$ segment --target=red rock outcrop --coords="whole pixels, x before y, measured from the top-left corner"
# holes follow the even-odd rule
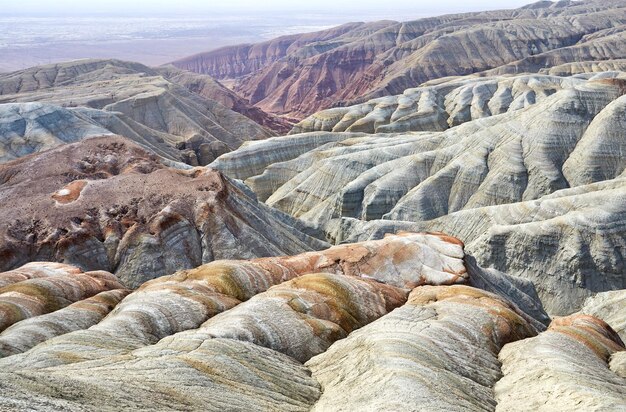
[[[0,166],[0,221],[8,223],[0,228],[0,270],[9,270],[31,261],[55,261],[72,264],[87,270],[106,270],[114,272],[126,286],[135,287],[150,279],[221,258],[248,258],[298,253],[325,247],[325,243],[303,233],[297,221],[258,203],[245,187],[240,186],[213,170],[200,168],[184,170],[167,167],[153,154],[122,137],[108,136],[89,139],[16,160]]]
[[[253,45],[232,46],[193,56],[174,62],[177,67],[213,76],[219,79],[236,79],[234,91],[267,112],[302,118],[320,109],[344,105],[349,102],[398,93],[429,80],[449,76],[470,74],[510,64],[537,70],[546,67],[540,64],[548,60],[556,64],[572,61],[572,56],[584,56],[589,60],[613,59],[626,57],[622,33],[615,33],[611,30],[626,23],[626,10],[620,1],[595,0],[587,2],[562,2],[541,4],[537,7],[442,16],[401,23],[387,21],[351,24],[311,34],[288,36]],[[541,57],[531,65],[535,55],[551,55],[551,59]],[[583,51],[572,51],[571,46],[581,47]],[[596,32],[601,33],[595,37],[588,36]]]

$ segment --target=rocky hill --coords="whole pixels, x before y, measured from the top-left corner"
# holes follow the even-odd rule
[[[0,165],[0,220],[7,223],[0,228],[0,270],[12,269],[30,261],[56,261],[76,265],[85,270],[111,270],[127,287],[135,287],[147,280],[217,259],[270,256],[323,248],[326,244],[304,233],[305,227],[294,219],[259,203],[249,189],[224,177],[218,172],[200,168],[185,170],[170,168],[159,161],[156,155],[119,136],[104,136],[66,145]]]
[[[495,73],[535,72],[558,65],[626,58],[625,42],[626,8],[621,0],[592,0],[581,2],[572,1],[540,2],[520,9],[449,15],[406,22],[383,21],[371,23],[353,23],[311,34],[286,36],[262,43],[228,47],[189,57],[173,63],[176,67],[234,81],[234,90],[265,111],[301,118],[321,109],[345,105],[354,101],[402,93],[405,89],[418,86],[431,79],[475,73],[491,70]]]
[[[69,110],[81,119],[111,133],[125,136],[169,159],[195,165],[208,163],[220,154],[239,147],[244,141],[262,139],[270,136],[274,133],[263,125],[284,131],[289,125],[255,108],[207,76],[197,76],[166,69],[152,69],[139,64],[114,60],[86,60],[32,68],[17,72],[0,75],[0,120],[16,133],[11,145],[13,153],[29,153],[42,147],[25,143],[18,145],[17,139],[39,140],[42,133],[31,134],[31,129],[23,126],[37,116],[37,132],[43,129],[48,136],[45,148],[67,138],[56,134],[61,119],[70,116],[65,110],[59,110],[58,105]],[[16,104],[39,102],[43,108],[26,105],[21,107]],[[80,139],[84,132],[77,132],[72,140]],[[49,113],[44,117],[38,115],[42,111]],[[15,117],[16,110],[24,119]],[[8,106],[1,103],[13,103]]]
[[[404,95],[375,100],[362,105],[319,113],[301,123],[298,128],[329,130],[297,134],[252,143],[221,157],[211,165],[233,177],[244,180],[268,205],[323,228],[331,240],[364,239],[398,229],[445,231],[461,238],[482,264],[534,280],[545,305],[554,313],[568,314],[578,309],[585,297],[594,292],[626,287],[624,275],[623,208],[613,200],[623,195],[622,125],[625,85],[621,72],[611,72],[582,77],[563,78],[540,75],[454,81],[408,91]],[[382,133],[408,129],[406,133]]]

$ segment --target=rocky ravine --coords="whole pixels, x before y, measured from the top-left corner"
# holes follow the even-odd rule
[[[626,288],[624,272],[624,211],[618,199],[624,196],[623,158],[624,73],[606,72],[580,77],[564,78],[540,75],[482,79],[461,79],[407,91],[404,95],[376,100],[363,105],[318,113],[297,126],[301,129],[317,131],[249,143],[238,150],[220,157],[212,166],[246,182],[269,205],[325,229],[332,242],[373,238],[397,229],[445,231],[461,238],[481,264],[534,280],[545,306],[554,314],[568,314],[579,309],[584,299],[596,292]]]
[[[570,1],[540,2],[518,9],[439,16],[407,22],[382,21],[370,23],[353,23],[315,33],[286,36],[258,44],[227,47],[182,59],[173,63],[180,68],[210,75],[220,79],[235,79],[234,90],[265,111],[301,118],[322,109],[344,105],[354,101],[402,93],[405,89],[418,86],[428,80],[494,70],[488,74],[535,72],[554,66],[626,58],[624,37],[626,20],[626,8],[621,0],[592,0],[581,2]]]
[[[523,405],[507,397],[524,389],[510,375],[512,371],[534,373],[526,368],[512,368],[508,357],[517,346],[534,340],[571,339],[572,349],[579,348],[577,359],[568,357],[566,348],[548,346],[536,354],[546,374],[574,367],[586,368],[577,381],[589,404],[625,407],[626,402],[617,395],[626,388],[626,379],[608,367],[608,357],[624,352],[623,344],[609,326],[588,314],[554,321],[547,332],[542,320],[529,312],[519,292],[531,284],[474,266],[458,240],[441,234],[405,233],[376,241],[337,246],[321,252],[310,252],[296,256],[242,261],[218,261],[148,282],[124,298],[105,318],[86,329],[70,331],[73,319],[58,317],[50,323],[70,333],[48,336],[46,341],[29,350],[0,360],[0,408],[56,409],[70,411],[136,409],[181,410],[354,410],[355,406],[365,410],[521,410]],[[31,282],[26,274],[39,270],[38,263],[0,276],[16,285]],[[61,266],[42,269],[39,279],[52,279],[56,276],[79,277],[81,271]],[[578,400],[578,392],[562,392],[560,402],[569,406]],[[551,401],[549,392],[534,392],[531,399],[538,404]],[[477,285],[495,282],[500,290],[483,290]],[[0,343],[14,335],[10,328],[0,335]],[[580,350],[592,342],[598,349]],[[31,325],[48,315],[32,317]],[[36,332],[23,332],[25,339]],[[610,390],[597,388],[604,383]]]

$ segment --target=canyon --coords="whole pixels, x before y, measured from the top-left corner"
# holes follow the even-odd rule
[[[626,7],[623,1],[540,1],[522,8],[438,16],[407,22],[383,21],[348,23],[331,29],[209,51],[159,67],[112,59],[70,61],[0,75],[0,410],[67,411],[168,410],[249,411],[626,411],[626,51],[623,47]]]

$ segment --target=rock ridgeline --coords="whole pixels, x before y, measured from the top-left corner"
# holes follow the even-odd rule
[[[617,334],[601,320],[585,314],[554,320],[548,329],[526,309],[518,287],[525,282],[475,266],[459,240],[440,234],[401,233],[373,241],[336,246],[324,251],[246,261],[218,261],[148,282],[124,298],[99,322],[71,331],[73,318],[58,316],[51,324],[65,328],[65,334],[47,336],[45,341],[27,351],[0,359],[0,407],[63,410],[178,409],[231,410],[353,410],[356,405],[366,410],[424,409],[469,410],[521,410],[523,405],[510,396],[527,390],[523,382],[534,377],[538,366],[546,378],[571,368],[583,368],[575,384],[588,395],[585,405],[625,406],[618,394],[626,388],[626,380],[609,359],[626,352]],[[0,278],[17,284],[35,279],[82,275],[80,270],[59,264],[31,264],[23,268],[0,274]],[[537,340],[541,350],[520,353],[538,361],[530,365],[515,365],[515,348]],[[93,310],[87,299],[46,315],[32,317],[31,333],[47,324],[36,321],[83,304],[80,310]],[[528,396],[538,405],[552,405],[552,392],[534,391]],[[576,405],[580,395],[576,390],[558,393],[560,405]],[[551,339],[570,340],[565,347],[549,345]],[[481,290],[479,285],[497,285],[497,290]],[[568,384],[572,374],[559,377]],[[600,393],[599,385],[611,388]],[[2,342],[11,327],[0,336]],[[575,358],[568,354],[577,349]]]
[[[233,79],[235,91],[263,110],[300,119],[320,110],[378,97],[397,94],[428,81],[448,76],[460,76],[482,72],[486,74],[537,72],[553,66],[572,65],[572,71],[578,65],[626,58],[625,39],[626,9],[621,1],[591,0],[586,2],[562,1],[553,3],[539,2],[532,7],[431,17],[407,22],[382,21],[369,23],[353,23],[314,33],[286,36],[260,43],[227,47],[182,59],[172,63],[177,67],[199,73],[206,73],[218,79]]]
[[[0,220],[8,223],[0,228],[0,270],[12,269],[30,261],[58,261],[78,266],[86,270],[107,270],[116,274],[127,287],[135,287],[149,279],[218,259],[292,254],[325,247],[326,243],[304,233],[306,227],[292,218],[259,203],[248,189],[212,170],[201,168],[182,170],[165,166],[156,156],[126,139],[116,136],[104,136],[66,145],[0,165],[0,196],[4,199],[0,212]]]
[[[416,132],[376,133],[374,118],[385,119],[389,132],[396,124],[389,116],[402,108],[376,100],[359,118],[363,127],[341,131],[342,121],[363,106],[352,108],[326,125],[338,131],[317,131],[252,142],[219,158],[212,166],[235,178],[243,179],[266,204],[322,228],[333,242],[372,238],[398,229],[444,231],[462,239],[481,264],[534,280],[546,307],[554,314],[568,314],[579,309],[584,299],[595,292],[625,288],[623,250],[623,208],[614,200],[623,197],[622,120],[624,113],[624,75],[618,71],[565,79],[542,75],[451,81],[432,88],[447,91],[434,105],[427,98],[423,106],[446,123],[443,132],[429,126],[439,122],[416,124]],[[325,116],[324,112],[312,117],[310,124]],[[398,103],[406,96],[388,98]],[[414,91],[423,95],[429,87]]]

